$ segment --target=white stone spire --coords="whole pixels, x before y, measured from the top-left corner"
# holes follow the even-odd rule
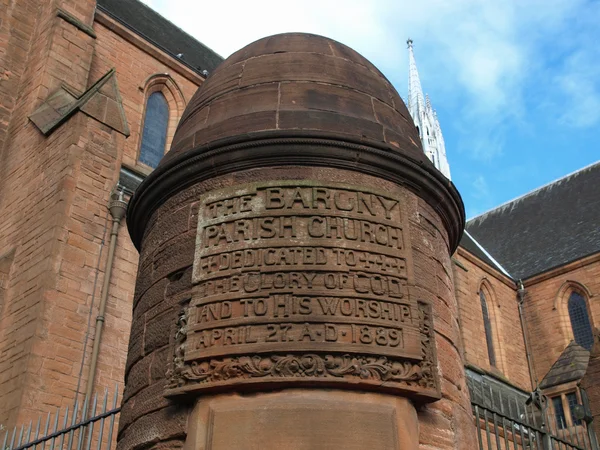
[[[407,42],[409,54],[409,75],[408,98],[408,109],[418,129],[424,152],[440,172],[449,179],[451,179],[449,165],[446,156],[445,146],[438,118],[436,113],[431,106],[429,98],[424,96],[413,52],[413,41],[409,38]]]

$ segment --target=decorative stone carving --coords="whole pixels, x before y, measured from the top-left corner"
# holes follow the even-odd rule
[[[333,183],[323,185],[308,181],[281,181],[245,185],[210,192],[200,199],[192,298],[188,309],[180,314],[173,349],[173,368],[169,374],[167,396],[193,391],[217,389],[232,385],[321,383],[330,385],[394,390],[426,400],[439,398],[430,306],[426,302],[410,298],[407,286],[412,283],[413,272],[408,233],[408,219],[402,199],[385,193]]]
[[[173,348],[174,350],[173,354],[172,367],[168,370],[166,375],[171,385],[168,387],[175,387],[180,384],[179,380],[183,380],[186,376],[184,374],[187,370],[185,363],[185,348],[187,336],[187,308],[185,307],[180,310],[177,318],[176,331],[175,331]]]

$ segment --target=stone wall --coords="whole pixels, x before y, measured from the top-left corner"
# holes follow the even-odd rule
[[[168,85],[178,96],[172,95],[179,103],[171,116],[172,127],[201,80],[173,58],[150,46],[129,31],[98,19],[94,0],[37,2],[18,0],[0,5],[0,153],[0,332],[0,424],[7,426],[37,420],[38,415],[73,403],[77,392],[84,392],[106,259],[110,228],[107,204],[110,192],[117,182],[121,165],[149,172],[136,163],[147,79],[155,75],[169,73]],[[112,389],[123,380],[138,256],[125,231],[121,232],[118,240],[95,385],[97,390]],[[78,96],[113,67],[131,134],[129,138],[78,111],[46,138],[28,118],[61,83]]]
[[[157,50],[153,48],[102,12],[98,12],[94,28],[98,37],[95,49],[95,56],[92,64],[90,78],[96,80],[106,73],[110,68],[115,68],[120,92],[123,99],[123,106],[128,122],[131,134],[124,144],[122,164],[126,167],[132,168],[142,173],[150,173],[150,168],[138,162],[140,139],[143,126],[143,116],[148,85],[155,77],[160,76],[160,81],[166,84],[165,97],[169,103],[171,123],[169,127],[171,134],[165,147],[170,148],[170,139],[187,103],[202,82],[202,77],[163,54],[157,54]]]
[[[95,2],[38,2],[18,1],[1,8],[0,34],[6,37],[1,46],[2,81],[1,88],[3,97],[0,122],[3,128],[0,139],[0,249],[12,255],[12,266],[6,280],[0,334],[0,423],[8,425],[28,419],[27,413],[36,410],[40,404],[55,403],[65,385],[49,379],[46,383],[55,389],[55,393],[49,393],[47,387],[37,392],[31,392],[39,383],[39,376],[45,370],[58,376],[64,368],[53,359],[44,360],[47,340],[46,316],[52,294],[57,288],[57,270],[60,265],[61,241],[65,239],[66,206],[69,202],[68,186],[73,186],[73,164],[80,144],[81,122],[76,122],[71,129],[61,129],[46,140],[28,120],[28,116],[50,89],[57,87],[61,77],[70,79],[70,85],[75,89],[85,88],[87,78],[84,67],[89,64],[91,54],[84,55],[73,49],[73,40],[88,49],[91,37],[57,15],[57,7],[62,5],[64,13],[90,20]]]
[[[586,392],[591,412],[593,422],[591,425],[597,437],[600,435],[600,331],[597,327],[594,331],[594,345],[591,352],[589,364],[585,375],[581,382],[581,386]]]
[[[525,300],[525,311],[527,316],[534,364],[540,382],[570,341],[574,339],[568,312],[568,300],[571,293],[575,290],[582,294],[587,301],[590,319],[593,327],[597,327],[600,322],[600,304],[597,299],[600,292],[600,255],[595,255],[567,265],[561,268],[524,281],[527,292]]]
[[[464,344],[466,362],[507,380],[511,383],[525,390],[532,390],[518,307],[518,300],[515,283],[507,277],[483,263],[464,249],[460,248],[453,256],[459,264],[454,264],[453,269],[460,314],[461,333]],[[486,345],[484,325],[479,292],[483,283],[492,331],[496,362],[496,367],[491,366]]]

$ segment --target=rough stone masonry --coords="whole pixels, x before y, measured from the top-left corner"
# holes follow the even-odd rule
[[[440,323],[457,324],[450,255],[456,249],[464,226],[464,206],[453,184],[437,171],[422,152],[416,128],[396,90],[374,66],[350,48],[324,37],[304,34],[284,34],[261,39],[233,54],[211,74],[187,106],[168,154],[132,197],[128,213],[128,228],[140,255],[118,448],[255,449],[360,449],[477,448],[457,333],[440,333]]]

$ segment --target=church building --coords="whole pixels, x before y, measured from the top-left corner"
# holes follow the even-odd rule
[[[598,411],[598,343],[590,365],[590,353],[598,339],[599,304],[593,300],[600,288],[598,281],[600,270],[600,203],[596,186],[600,177],[600,161],[552,182],[469,220],[459,247],[454,256],[454,282],[461,313],[460,326],[465,352],[465,364],[472,402],[484,402],[486,385],[491,404],[499,412],[519,415],[518,399],[511,409],[510,395],[526,399],[526,393],[538,390],[547,397],[548,426],[559,434],[584,422],[575,417],[576,404],[589,409],[590,394],[596,418]],[[439,122],[428,98],[425,103],[413,52],[413,42],[409,38],[409,110],[420,133],[424,151],[437,168],[450,180],[450,172]]]
[[[144,400],[155,395],[176,333],[159,319],[172,313],[159,307],[164,296],[175,295],[190,271],[170,262],[190,255],[178,243],[178,233],[195,229],[196,223],[174,212],[171,224],[143,241],[171,242],[151,265],[139,266],[139,253],[129,237],[124,219],[131,196],[171,148],[178,124],[194,94],[224,61],[222,57],[138,0],[13,0],[0,6],[0,443],[4,432],[74,406],[95,394],[118,391],[119,402],[135,398],[149,416],[169,406]],[[512,440],[520,448],[537,448],[537,433],[547,433],[571,449],[598,449],[596,434],[600,432],[600,200],[600,165],[599,161],[467,221],[449,271],[423,271],[424,282],[451,292],[459,317],[434,316],[437,342],[458,344],[461,371],[443,374],[446,391],[460,397],[463,384],[472,404],[473,440],[483,449],[510,437],[505,424],[513,420]],[[408,39],[409,81],[407,106],[421,141],[422,150],[452,188],[450,166],[439,119],[420,83],[413,43]],[[421,423],[421,449],[465,449],[459,441],[446,441],[446,430],[455,429],[460,417],[440,410],[435,423]],[[215,137],[221,136],[220,121],[226,110],[215,105],[206,116],[193,118]],[[136,277],[145,270],[160,275],[162,280],[151,285],[136,284]],[[147,309],[142,320],[133,316],[134,300],[143,291]],[[240,78],[221,74],[221,89],[237,88]],[[438,232],[434,223],[423,216],[422,223],[433,239]],[[124,378],[134,372],[135,383],[122,392]],[[127,359],[133,345],[141,360]]]

